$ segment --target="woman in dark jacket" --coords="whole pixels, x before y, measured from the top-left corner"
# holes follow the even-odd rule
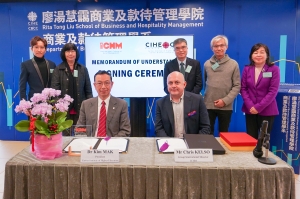
[[[62,90],[61,91],[62,98],[66,93],[74,99],[73,103],[70,104],[68,113],[67,118],[73,120],[73,124],[76,124],[79,116],[79,113],[82,101],[92,97],[92,91],[91,84],[87,68],[77,62],[79,58],[79,52],[75,44],[70,43],[66,43],[62,49],[60,55],[63,62],[56,67],[53,73],[52,78],[51,87],[58,90]],[[68,135],[69,133],[63,132],[64,135]]]

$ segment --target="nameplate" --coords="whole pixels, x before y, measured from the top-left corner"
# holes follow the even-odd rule
[[[82,150],[81,153],[81,162],[111,162],[111,163],[115,162],[119,162],[119,150],[117,149],[103,149],[99,150],[95,149],[90,149],[92,150]]]
[[[175,148],[174,153],[175,162],[213,162],[213,154],[212,149],[176,149]]]

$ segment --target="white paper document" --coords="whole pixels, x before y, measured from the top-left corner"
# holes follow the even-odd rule
[[[168,146],[169,145],[167,149],[163,151],[160,152],[162,152],[166,153],[170,152],[174,152],[175,149],[187,149],[187,148],[186,144],[184,140],[180,138],[170,138],[168,139],[157,139],[158,150],[160,151],[160,150],[161,146],[165,143],[167,142]]]
[[[97,149],[118,149],[120,153],[121,152],[127,151],[127,149],[128,139],[122,138],[112,138],[107,141],[106,142],[103,138],[101,141]]]
[[[80,152],[83,150],[87,150],[91,147],[93,148],[99,139],[97,138],[80,138],[78,139],[74,139],[66,146],[68,147],[65,147],[64,151],[67,152],[68,152],[69,146],[71,146],[71,150],[73,151]]]

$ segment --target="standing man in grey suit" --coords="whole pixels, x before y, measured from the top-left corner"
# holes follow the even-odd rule
[[[114,97],[110,94],[113,83],[111,75],[105,71],[98,71],[94,76],[94,86],[99,96],[92,98],[88,99],[84,101],[81,106],[79,118],[77,125],[92,125],[92,136],[99,137],[103,137],[107,136],[114,137],[125,137],[130,136],[131,128],[129,119],[128,114],[128,108],[127,104],[125,100]],[[106,122],[102,124],[101,120]],[[105,119],[102,118],[105,117]]]
[[[170,94],[158,100],[156,106],[156,119],[155,126],[156,136],[161,137],[177,137],[182,138],[184,134],[210,134],[210,127],[208,114],[202,96],[197,94],[192,93],[184,90],[186,83],[182,73],[175,71],[167,76],[168,90]]]
[[[186,82],[187,86],[186,84],[185,90],[196,94],[199,94],[202,88],[202,77],[200,63],[199,61],[189,58],[187,56],[188,49],[187,42],[184,38],[177,38],[173,43],[175,53],[176,57],[175,59],[165,64],[164,73],[164,90],[168,95],[169,93],[167,83],[167,78],[170,73],[174,71],[178,71],[182,73]]]

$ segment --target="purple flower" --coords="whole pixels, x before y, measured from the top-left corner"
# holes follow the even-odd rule
[[[66,101],[71,102],[75,101],[74,100],[74,99],[70,97],[70,96],[66,94],[63,99]]]
[[[23,112],[21,113],[23,113],[27,110],[32,108],[32,103],[29,101],[27,101],[23,99],[20,101],[20,104],[16,106],[15,111],[17,113]]]
[[[39,93],[35,93],[31,99],[30,99],[34,105],[35,104],[42,102],[46,102],[48,98],[47,95]]]
[[[48,115],[52,115],[52,106],[47,103],[39,103],[41,104],[36,104],[32,109],[31,111],[32,115],[46,117]]]
[[[42,92],[42,94],[48,97],[56,97],[60,95],[61,93],[61,91],[60,90],[56,90],[51,88],[45,88]]]
[[[61,112],[66,112],[68,109],[69,103],[67,102],[62,101],[64,100],[59,100],[58,103],[55,104],[56,109],[57,109]]]

